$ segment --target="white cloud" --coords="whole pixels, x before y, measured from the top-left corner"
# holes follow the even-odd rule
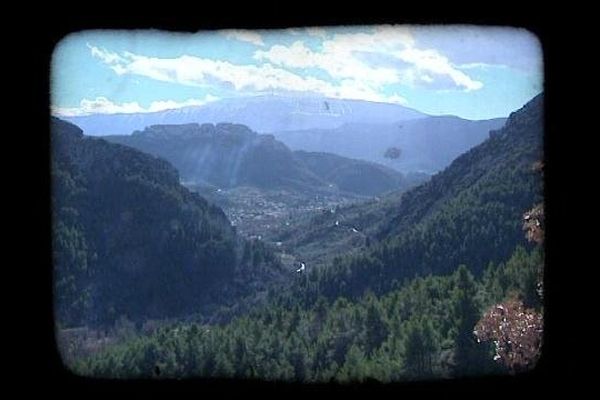
[[[329,97],[348,99],[356,99],[377,102],[393,103],[402,104],[407,104],[407,100],[398,94],[394,94],[390,96],[383,95],[378,91],[372,88],[369,84],[358,80],[346,79],[348,80],[343,80],[339,86],[331,87],[324,91],[323,94]]]
[[[77,116],[101,113],[102,114],[125,113],[132,113],[143,112],[144,109],[136,102],[132,102],[120,104],[115,104],[105,97],[98,97],[92,100],[86,99],[81,99],[79,107],[65,108],[53,107],[53,113],[63,116]]]
[[[219,32],[224,35],[228,38],[234,39],[253,44],[257,46],[263,46],[265,45],[262,39],[262,37],[258,32],[249,30],[223,30]]]
[[[96,57],[108,64],[111,64],[119,61],[123,59],[117,54],[110,52],[105,49],[100,48],[90,45],[88,42],[86,45],[91,51],[92,56]]]
[[[147,112],[161,111],[163,110],[180,108],[190,106],[198,106],[203,105],[217,100],[220,98],[207,94],[204,99],[189,99],[185,101],[181,102],[177,102],[172,100],[160,101],[153,101],[147,109]]]
[[[394,54],[401,60],[414,65],[418,70],[441,76],[447,76],[459,87],[463,87],[468,91],[480,89],[483,85],[481,82],[473,80],[463,72],[457,69],[450,63],[448,59],[434,50],[422,50],[414,48],[407,48]],[[432,80],[431,76],[427,75],[425,81]]]
[[[198,87],[219,87],[239,92],[294,91],[309,92],[331,97],[406,104],[407,100],[398,93],[390,94],[390,85],[422,86],[437,89],[473,91],[483,87],[483,83],[473,79],[467,74],[471,68],[484,67],[476,63],[455,65],[444,55],[433,49],[419,48],[411,31],[411,27],[378,26],[363,32],[356,33],[326,30],[322,28],[307,28],[291,30],[287,33],[298,31],[321,40],[319,47],[309,47],[303,40],[298,40],[289,45],[275,45],[265,49],[257,49],[252,57],[261,64],[236,64],[226,61],[187,55],[171,58],[150,57],[125,51],[119,53],[87,44],[92,56],[104,63],[118,75],[137,75],[160,81]],[[79,107],[59,110],[65,115],[83,115],[87,113],[148,112],[197,104],[208,100],[191,100],[181,103],[170,101],[155,102],[145,109],[135,102],[116,104],[105,98],[100,97],[93,100],[83,99]],[[246,30],[224,30],[218,32],[226,37],[264,46],[263,38],[259,32]],[[314,77],[311,70],[323,71],[329,78]]]
[[[318,68],[324,70],[334,79],[354,79],[368,82],[375,87],[387,84],[400,82],[397,69],[392,67],[374,67],[357,57],[355,53],[386,53],[394,49],[402,48],[414,42],[408,30],[401,28],[392,29],[386,26],[375,28],[374,33],[335,33],[332,39],[323,41],[321,51],[314,51],[309,48],[301,41],[296,41],[290,46],[277,45],[273,46],[267,51],[259,50],[255,52],[254,58],[261,61],[268,61],[279,66],[295,68]]]
[[[473,63],[468,63],[456,65],[456,69],[457,68],[461,70],[468,69],[466,70],[473,69],[481,69],[486,70],[491,68],[506,69],[510,68],[506,65],[502,64],[492,64],[479,62],[475,62]]]
[[[136,102],[128,102],[120,104],[115,103],[105,97],[98,97],[92,100],[86,99],[81,99],[79,107],[66,108],[54,107],[52,109],[53,114],[66,117],[71,116],[78,116],[94,114],[144,113],[149,112],[153,112],[179,108],[189,106],[196,106],[205,104],[218,99],[216,96],[208,95],[203,99],[191,99],[181,102],[176,102],[172,100],[160,101],[153,102],[146,108],[142,107]]]
[[[448,25],[442,26],[422,27],[416,34],[420,48],[435,48],[442,54],[448,55],[457,66],[463,70],[463,65],[470,65],[474,67],[498,67],[503,66],[512,70],[528,73],[541,73],[543,61],[542,49],[538,38],[533,33],[521,28],[490,26],[486,27],[462,25]]]
[[[90,46],[92,54],[105,63],[118,74],[130,74],[143,76],[157,80],[191,86],[205,86],[217,84],[231,86],[237,91],[249,91],[292,90],[318,93],[329,97],[357,99],[372,101],[388,102],[388,97],[378,92],[372,85],[373,79],[345,79],[336,84],[309,76],[304,77],[282,68],[278,68],[269,63],[258,65],[239,65],[228,62],[185,55],[175,58],[162,58],[148,57],[125,52],[120,55]],[[398,102],[399,97],[393,97],[392,102]],[[356,76],[356,74],[345,73],[349,76]]]
[[[480,89],[484,84],[472,79],[453,65],[446,57],[432,49],[418,49],[409,27],[378,26],[370,33],[338,33],[328,40],[323,40],[320,51],[315,51],[309,48],[301,41],[296,41],[290,46],[276,45],[267,50],[257,50],[253,58],[263,61],[268,61],[279,66],[294,68],[318,68],[324,70],[334,79],[353,79],[367,82],[376,89],[383,85],[396,83],[411,84],[426,84],[435,85],[435,76],[451,79],[457,87],[468,91]],[[386,57],[388,66],[374,66],[367,58],[374,57]],[[318,31],[311,31],[314,37]],[[368,57],[359,57],[366,54]]]

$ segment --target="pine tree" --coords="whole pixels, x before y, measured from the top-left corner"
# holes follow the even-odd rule
[[[303,382],[307,380],[308,376],[308,372],[307,368],[308,364],[307,356],[307,352],[296,334],[293,334],[290,338],[288,342],[289,343],[288,354],[289,361],[294,371],[294,378],[296,381]]]
[[[460,265],[454,275],[455,281],[455,289],[453,297],[454,314],[457,321],[457,334],[455,339],[454,370],[454,376],[466,376],[480,374],[483,370],[487,369],[488,364],[488,359],[485,349],[478,345],[473,330],[480,317],[480,309],[477,298],[477,286],[473,276],[468,270],[465,265]]]
[[[234,376],[235,372],[235,367],[231,361],[231,357],[229,356],[229,352],[219,352],[215,358],[215,376],[221,378],[229,378]]]
[[[247,357],[247,346],[243,337],[237,336],[234,340],[234,347],[233,351],[234,353],[235,367],[235,371],[236,377],[240,377],[244,376],[247,372],[248,368]]]
[[[404,347],[405,347],[405,362],[407,371],[410,377],[421,378],[433,375],[433,360],[439,349],[437,344],[438,340],[430,318],[424,317],[422,318],[413,318],[408,323]]]
[[[353,344],[348,351],[346,355],[345,361],[338,375],[338,380],[345,382],[352,381],[356,381],[361,382],[364,378],[364,365],[366,361],[365,356],[361,349],[355,344]]]
[[[366,353],[370,354],[381,345],[381,344],[387,337],[389,332],[388,327],[385,321],[383,313],[380,306],[375,298],[372,294],[367,294],[367,314],[365,323],[366,337]]]

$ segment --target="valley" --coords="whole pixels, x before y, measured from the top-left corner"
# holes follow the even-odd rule
[[[186,184],[190,190],[198,193],[211,202],[222,208],[239,234],[245,237],[266,239],[273,238],[272,232],[285,226],[293,226],[308,215],[316,215],[343,206],[365,201],[368,197],[348,194],[341,194],[333,191],[316,194],[310,194],[285,190],[263,190],[253,187],[239,187],[228,189],[220,189],[208,188],[198,185]]]
[[[272,136],[259,134],[244,125],[220,123],[216,124],[155,125],[127,136],[105,136],[106,140],[132,147],[168,160],[179,170],[183,185],[223,210],[238,234],[247,239],[264,241],[272,246],[288,270],[292,270],[302,262],[309,262],[312,267],[330,260],[330,253],[355,251],[369,241],[366,236],[357,233],[353,226],[318,240],[311,221],[316,221],[347,207],[373,201],[389,194],[395,199],[403,192],[427,180],[430,175],[411,173],[406,175],[377,163],[344,157],[333,153],[293,151]],[[304,239],[289,241],[290,236],[300,236]],[[343,220],[337,226],[344,227],[347,223]],[[300,242],[308,243],[308,247],[302,247]]]
[[[312,268],[324,266],[336,255],[359,251],[374,238],[376,221],[380,221],[384,214],[392,209],[404,191],[395,191],[375,197],[343,193],[332,189],[311,193],[287,190],[269,190],[252,187],[240,187],[224,189],[191,184],[183,184],[191,191],[199,194],[210,202],[222,208],[238,234],[250,240],[260,240],[270,245],[288,271],[295,271],[302,261]]]
[[[525,311],[540,321],[539,277],[543,263],[542,249],[530,242],[541,234],[524,235],[521,226],[526,211],[541,202],[541,96],[510,117],[504,127],[450,163],[443,171],[432,176],[399,173],[378,164],[320,152],[293,151],[269,135],[256,134],[246,127],[228,124],[208,125],[155,126],[130,137],[87,138],[78,127],[57,119],[53,120],[55,147],[55,217],[62,222],[54,228],[55,260],[60,267],[57,282],[61,296],[55,298],[61,324],[58,337],[65,361],[80,373],[107,377],[150,376],[158,367],[165,376],[237,376],[320,382],[375,376],[381,381],[505,371],[490,357],[491,348],[466,341],[484,310],[516,293],[520,300],[510,307],[531,307]],[[417,350],[431,359],[424,366],[405,349],[419,349],[424,339],[427,347]],[[540,207],[526,215],[534,215],[540,227]],[[265,353],[266,367],[255,360]],[[212,155],[197,162],[197,154]]]
[[[491,375],[502,383],[530,377],[549,364],[542,356],[556,344],[545,340],[545,311],[552,292],[546,288],[545,259],[553,224],[545,224],[545,174],[561,169],[545,151],[546,121],[561,113],[545,113],[544,49],[534,31],[516,27],[418,24],[204,30],[196,33],[154,30],[85,30],[69,33],[54,45],[50,66],[49,171],[51,233],[47,255],[52,322],[50,335],[61,373],[47,373],[52,380],[66,375],[68,383],[93,382],[93,386],[164,380],[171,389],[188,378],[235,387],[257,383],[273,387],[306,384],[311,392],[326,385],[407,383],[467,382]],[[21,131],[35,142],[41,132]]]

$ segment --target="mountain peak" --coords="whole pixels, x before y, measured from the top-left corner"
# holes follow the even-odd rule
[[[511,113],[508,118],[505,126],[511,126],[513,132],[520,132],[519,127],[529,124],[531,119],[537,120],[537,124],[543,127],[543,104],[544,98],[543,91],[519,109]]]
[[[71,122],[65,121],[56,117],[51,117],[51,132],[64,136],[66,135],[71,136],[75,138],[79,138],[83,137],[83,130]]]
[[[216,123],[223,121],[245,125],[256,132],[263,133],[305,129],[328,129],[337,128],[346,123],[364,122],[369,123],[379,122],[385,123],[422,118],[428,116],[420,112],[397,104],[372,102],[359,100],[335,99],[322,96],[295,95],[268,95],[222,99],[199,106],[191,106],[186,108],[148,113],[118,114],[100,114],[65,118],[81,127],[89,135],[101,135],[128,134],[156,125],[170,125]]]

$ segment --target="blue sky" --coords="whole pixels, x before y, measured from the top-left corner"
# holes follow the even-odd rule
[[[424,26],[363,26],[365,27],[303,28],[268,31],[247,31],[231,30],[181,34],[156,31],[85,31],[68,35],[58,44],[53,53],[51,77],[51,98],[53,113],[64,116],[103,113],[149,112],[205,103],[231,97],[304,92],[333,97],[402,104],[429,114],[450,114],[469,119],[483,119],[507,116],[543,90],[543,57],[538,39],[526,30],[512,28],[461,26],[428,27]]]

